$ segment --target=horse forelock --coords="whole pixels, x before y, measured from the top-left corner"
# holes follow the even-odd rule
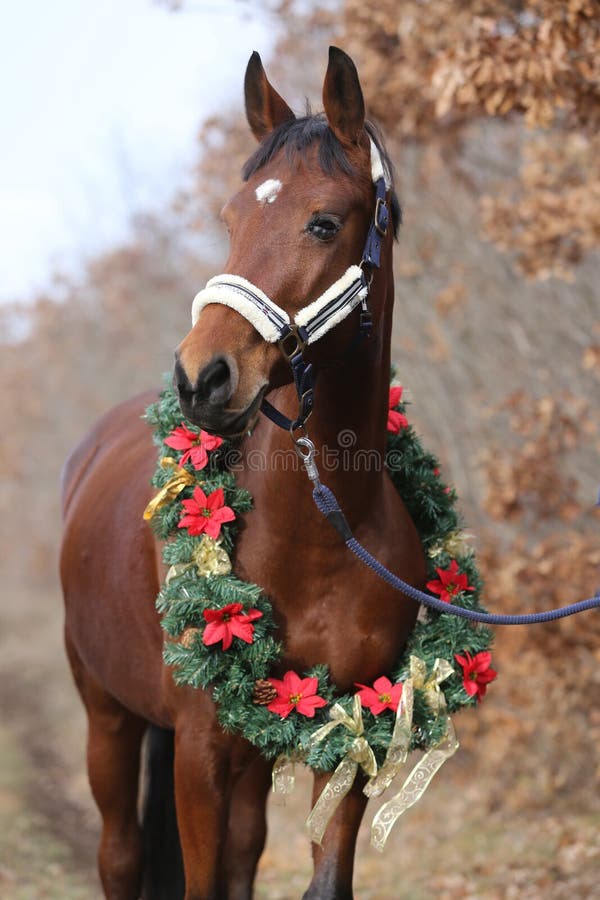
[[[331,130],[323,113],[309,115],[285,121],[265,137],[255,152],[251,155],[242,168],[243,181],[248,181],[253,175],[268,164],[280,151],[284,150],[289,163],[293,165],[300,161],[306,162],[311,148],[318,142],[318,152],[316,156],[322,171],[328,176],[334,176],[337,170],[356,178],[359,173],[347,154],[342,144]],[[394,232],[396,237],[402,218],[402,210],[393,183],[394,169],[378,128],[372,122],[365,122],[365,129],[379,151],[385,168],[389,174],[392,183],[391,194],[391,207]]]

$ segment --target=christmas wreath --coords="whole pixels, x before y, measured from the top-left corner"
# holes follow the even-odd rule
[[[341,696],[330,679],[326,662],[302,673],[288,671],[280,679],[272,675],[283,652],[274,623],[271,604],[258,585],[239,580],[232,570],[231,560],[239,518],[253,507],[250,493],[237,486],[231,464],[233,445],[184,421],[174,391],[168,386],[146,413],[160,456],[152,484],[159,490],[144,514],[165,544],[163,554],[169,571],[156,601],[168,637],[163,659],[175,669],[176,682],[211,690],[223,729],[241,734],[269,759],[276,760],[275,784],[285,785],[286,762],[297,759],[319,771],[336,771],[328,800],[324,795],[311,815],[311,836],[319,841],[333,810],[361,767],[369,779],[364,792],[375,797],[391,783],[410,750],[420,749],[427,752],[396,798],[395,817],[422,794],[433,774],[457,746],[449,714],[481,700],[496,673],[491,666],[491,630],[461,618],[423,610],[405,648],[391,672],[381,674],[371,685],[357,683],[355,694]],[[438,460],[426,450],[407,419],[402,386],[390,387],[386,467],[419,532],[428,561],[428,589],[445,601],[484,612],[480,599],[482,586],[473,551],[467,545],[456,508],[456,492],[441,480]],[[382,846],[390,826],[386,828],[376,845]]]

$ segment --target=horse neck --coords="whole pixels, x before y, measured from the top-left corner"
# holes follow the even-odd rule
[[[360,522],[362,510],[370,508],[383,482],[389,388],[391,328],[392,323],[393,279],[390,267],[374,280],[371,299],[373,309],[380,311],[371,336],[354,352],[330,367],[324,367],[317,377],[314,411],[307,424],[308,432],[317,449],[317,461],[322,481],[333,490],[344,509],[353,521]],[[310,487],[304,470],[290,471],[275,465],[268,467],[270,487],[282,491],[289,502],[296,493],[299,502],[312,504]],[[283,452],[291,452],[291,442],[287,433],[270,425],[262,429],[261,448],[268,460]],[[275,393],[275,404],[290,416],[295,414],[297,402],[294,387],[288,386]],[[262,480],[258,490],[266,486]]]

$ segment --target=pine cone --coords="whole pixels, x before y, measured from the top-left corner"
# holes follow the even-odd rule
[[[187,627],[182,633],[179,640],[181,645],[187,649],[191,648],[193,644],[195,636],[200,632],[200,629],[193,627]]]
[[[253,691],[253,703],[257,705],[267,705],[277,697],[277,691],[270,681],[262,679],[258,679],[255,683]]]

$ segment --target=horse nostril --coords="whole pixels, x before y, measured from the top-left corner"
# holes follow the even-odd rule
[[[216,355],[200,373],[195,383],[191,382],[184,367],[176,355],[173,380],[180,399],[186,405],[187,415],[191,413],[198,405],[206,402],[216,405],[224,406],[234,393],[236,386],[235,363],[229,363],[225,357]]]
[[[180,397],[190,396],[194,390],[184,369],[178,358],[175,359],[173,382]]]
[[[224,405],[230,398],[233,392],[232,389],[231,369],[227,361],[222,357],[218,357],[211,361],[202,371],[199,376],[196,389],[199,399],[206,400],[213,403]]]

